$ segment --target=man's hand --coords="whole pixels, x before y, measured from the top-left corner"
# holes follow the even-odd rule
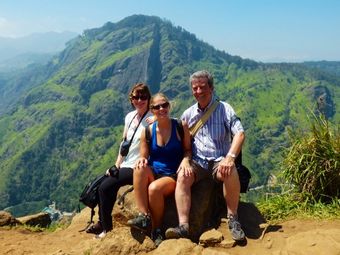
[[[234,158],[230,156],[228,156],[226,157],[220,161],[219,166],[218,164],[217,170],[221,175],[221,176],[223,179],[230,175],[232,170],[235,166]]]
[[[177,171],[177,175],[180,172],[182,172],[182,175],[185,176],[190,176],[194,174],[194,172],[191,165],[190,166],[190,161],[188,159],[184,158],[181,163]]]

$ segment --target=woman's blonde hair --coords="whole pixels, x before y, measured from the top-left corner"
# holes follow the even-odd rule
[[[165,99],[165,101],[169,103],[169,107],[171,106],[170,102],[167,96],[164,94],[160,92],[159,92],[155,94],[151,97],[150,104],[150,108],[152,111],[152,107],[155,105],[153,103],[155,98],[160,97],[164,99]]]

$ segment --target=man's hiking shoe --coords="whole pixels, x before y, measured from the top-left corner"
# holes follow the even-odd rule
[[[237,241],[241,241],[245,239],[245,235],[243,229],[242,231],[241,225],[237,219],[237,216],[229,215],[228,216],[228,223],[230,232],[232,236],[233,240]]]
[[[163,235],[162,237],[161,229],[157,228],[158,229],[154,229],[151,234],[151,238],[154,242],[155,246],[158,247],[163,240]]]
[[[149,230],[151,226],[151,219],[149,215],[146,215],[142,213],[139,213],[138,216],[132,219],[128,220],[127,224],[131,227],[142,231],[145,232]]]
[[[166,239],[173,239],[184,238],[188,238],[189,236],[189,232],[187,228],[182,225],[180,225],[174,228],[171,228],[167,229],[165,233]]]

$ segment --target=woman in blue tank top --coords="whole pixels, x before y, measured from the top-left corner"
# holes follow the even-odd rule
[[[132,227],[146,232],[151,229],[151,237],[157,247],[163,239],[163,232],[161,229],[161,225],[164,212],[164,202],[166,197],[174,194],[176,183],[176,174],[178,170],[183,169],[189,171],[193,171],[190,165],[191,155],[191,146],[190,135],[188,125],[183,121],[180,126],[177,121],[169,117],[170,104],[166,96],[162,93],[158,93],[152,97],[150,104],[151,112],[154,114],[155,122],[144,130],[141,135],[140,150],[140,157],[135,166],[133,181],[136,204],[140,213],[137,217],[128,221],[128,225]],[[146,138],[146,134],[151,134],[151,139]],[[183,133],[178,130],[181,125],[183,129]],[[183,137],[180,136],[181,132]]]
[[[183,153],[182,142],[177,136],[177,124],[178,126],[177,120],[171,118],[171,133],[169,141],[163,146],[159,146],[157,143],[157,136],[158,120],[152,124],[152,132],[150,148],[148,165],[152,168],[154,173],[158,176],[175,176],[178,168],[183,158]]]

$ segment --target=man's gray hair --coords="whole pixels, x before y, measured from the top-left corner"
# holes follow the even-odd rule
[[[193,80],[195,79],[202,78],[207,78],[208,82],[208,85],[213,88],[214,84],[214,80],[213,77],[208,71],[204,70],[199,70],[201,71],[197,71],[191,75],[189,81],[190,81],[190,85],[191,85]]]

